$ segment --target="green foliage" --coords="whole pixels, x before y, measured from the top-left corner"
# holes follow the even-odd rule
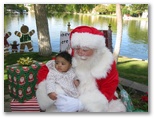
[[[103,14],[107,14],[108,10],[107,11],[107,6],[103,5],[104,4],[100,4],[95,7],[95,11],[100,13]]]
[[[124,6],[126,7],[123,7],[122,12],[122,14],[130,14],[130,11],[128,6]]]
[[[72,13],[75,12],[80,13],[84,13],[91,12],[95,5],[93,4],[67,4],[69,5],[65,4],[47,4],[46,7],[48,14],[52,14],[56,12],[68,12]]]
[[[48,15],[52,15],[56,13],[62,12],[65,13],[63,12],[72,13],[91,13],[93,9],[97,10],[95,11],[101,14],[115,14],[116,10],[116,4],[46,4],[46,10]],[[124,5],[126,4],[121,4],[122,13],[125,14],[129,14],[133,16],[139,16],[146,10],[148,10],[148,4],[132,4],[129,6]],[[6,14],[6,9],[18,10],[19,11],[28,10],[25,6],[24,8],[24,4],[4,4],[4,11]],[[30,5],[28,6],[32,6],[34,5]]]
[[[135,16],[139,16],[146,10],[148,10],[148,4],[132,4],[130,5],[131,11],[131,15]]]
[[[59,12],[65,12],[66,10],[65,11],[66,5],[67,4],[47,4],[46,7],[46,9],[48,13]]]
[[[71,5],[66,5],[66,12],[68,12],[73,13],[74,11],[74,6],[76,5],[72,4],[69,4]]]
[[[28,11],[28,9],[23,5],[25,4],[4,4],[4,9],[10,9],[15,10],[21,12],[24,10]]]
[[[93,4],[76,4],[74,5],[75,11],[75,12],[80,13],[87,13],[92,11],[92,9],[96,6]]]
[[[133,11],[142,11],[142,12],[148,9],[148,4],[131,4],[130,7],[132,10]]]
[[[107,9],[109,12],[111,14],[116,12],[116,4],[110,4],[107,8]]]
[[[92,9],[96,6],[93,4],[83,4],[82,7],[83,10],[82,13],[87,13],[92,11]]]

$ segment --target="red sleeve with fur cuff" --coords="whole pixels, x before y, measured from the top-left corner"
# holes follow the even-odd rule
[[[38,84],[45,79],[46,79],[47,75],[49,71],[47,66],[45,65],[41,67],[38,72],[37,77],[38,81],[37,79],[37,84]]]
[[[101,93],[105,95],[108,100],[109,101],[110,101],[115,98],[114,93],[116,91],[119,81],[118,71],[117,71],[116,67],[116,63],[114,62],[111,66],[111,70],[107,73],[107,77],[106,78],[98,79],[96,80],[98,87],[98,88],[101,92]]]

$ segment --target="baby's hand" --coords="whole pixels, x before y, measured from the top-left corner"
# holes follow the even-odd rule
[[[57,94],[54,92],[52,92],[47,95],[51,98],[49,99],[56,100],[57,98]]]
[[[78,82],[80,81],[76,79],[75,81],[74,79],[74,83],[76,87],[78,87],[80,82]]]

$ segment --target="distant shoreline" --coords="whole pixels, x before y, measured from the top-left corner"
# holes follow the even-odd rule
[[[77,14],[88,15],[92,15],[97,16],[95,15],[108,18],[116,18],[116,15],[106,15],[94,14],[90,13],[88,14],[78,13],[74,13],[72,14]],[[144,20],[148,21],[148,18],[134,17],[130,17],[132,21],[133,20]],[[123,16],[123,18],[124,18],[124,17]]]
[[[148,62],[148,59],[142,59],[136,58],[132,58],[125,56],[119,55],[119,57],[123,58],[127,58],[137,60]]]

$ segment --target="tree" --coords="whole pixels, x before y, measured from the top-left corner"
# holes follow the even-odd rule
[[[107,9],[110,14],[111,14],[115,13],[116,5],[115,4],[111,4],[107,6]]]
[[[122,9],[122,14],[125,15],[123,14],[130,15],[130,11],[128,6],[124,6]]]
[[[74,13],[72,12],[83,13],[90,13],[93,9],[95,6],[95,4],[47,4],[46,6],[47,12],[48,14],[52,14],[60,12],[67,12]]]
[[[70,5],[66,5],[66,12],[68,12],[73,13],[74,11],[74,6],[76,5],[72,4],[68,4]]]
[[[109,11],[107,11],[107,6],[106,6],[102,4],[98,4],[95,8],[96,12],[99,12],[101,14],[105,14]]]
[[[75,4],[74,9],[75,7],[75,12],[79,13],[82,12],[82,4]]]
[[[130,7],[132,11],[132,14],[137,14],[139,18],[143,12],[148,9],[148,4],[131,4]]]
[[[46,7],[48,13],[59,12],[65,12],[66,10],[66,6],[68,5],[64,4],[47,4]]]
[[[16,10],[22,13],[24,9],[25,10],[28,11],[28,9],[23,5],[25,4],[4,4],[4,9],[7,9]],[[6,12],[5,10],[4,12]]]
[[[113,54],[116,62],[118,61],[118,57],[120,52],[120,48],[122,39],[122,19],[121,6],[120,4],[116,4],[116,10],[117,24],[117,34],[116,41],[115,45],[114,52]]]
[[[51,46],[49,33],[48,26],[47,14],[46,13],[45,4],[35,4],[34,6],[35,14],[36,22],[38,37],[39,53],[40,55],[45,56],[50,56],[52,53],[52,48]]]
[[[86,13],[91,12],[95,5],[93,4],[83,4],[82,7],[82,13]]]

